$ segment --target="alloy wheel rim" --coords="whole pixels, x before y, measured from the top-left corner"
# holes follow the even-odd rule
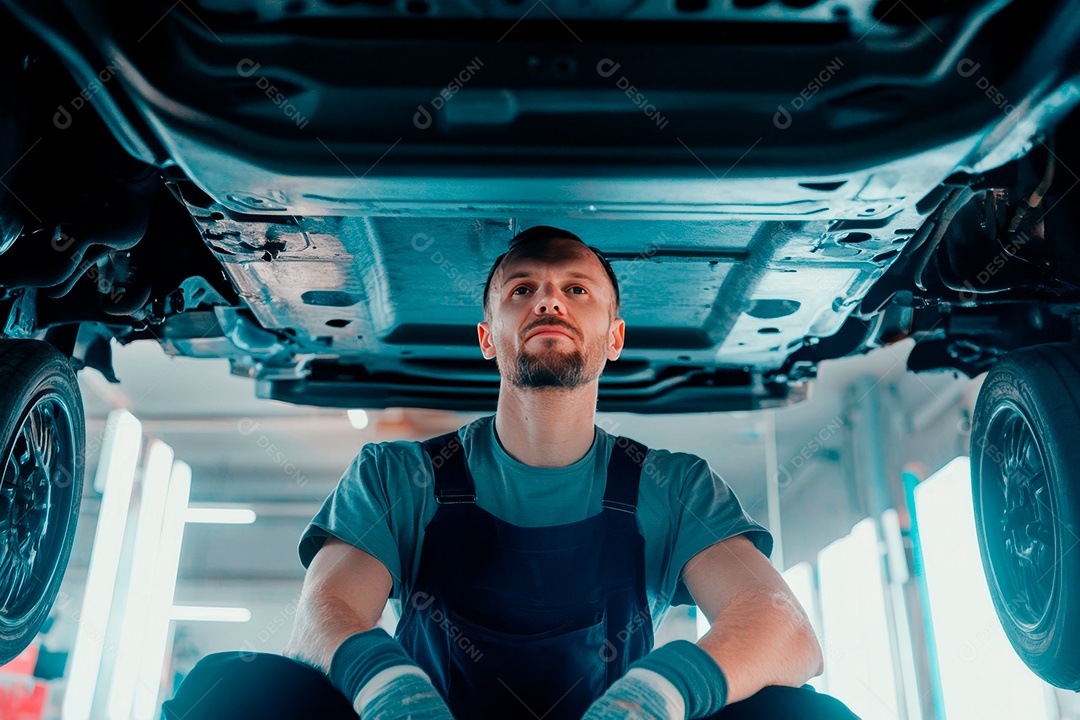
[[[1055,514],[1047,464],[1035,433],[1026,415],[1013,403],[1005,402],[993,414],[985,433],[981,467],[983,475],[983,522],[986,546],[994,561],[995,577],[1006,612],[1017,625],[1029,632],[1035,631],[1049,614],[1058,582],[1058,547],[1054,520]],[[995,447],[991,439],[997,439],[1000,445]]]
[[[17,628],[25,622],[49,587],[58,568],[61,552],[68,529],[75,468],[75,440],[71,409],[55,392],[49,392],[40,396],[25,415],[3,458],[0,479],[0,628]]]

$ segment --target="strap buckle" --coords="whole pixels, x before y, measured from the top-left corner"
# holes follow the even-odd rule
[[[618,501],[604,499],[601,506],[606,509],[623,512],[634,515],[636,510],[635,506],[631,504]]]
[[[475,493],[445,493],[441,494],[436,494],[436,502],[441,505],[464,504],[470,504],[474,503],[476,497]]]

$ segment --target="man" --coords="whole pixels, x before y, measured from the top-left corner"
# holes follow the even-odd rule
[[[824,669],[821,650],[802,608],[769,561],[772,537],[746,515],[726,484],[697,456],[646,448],[633,440],[612,436],[594,424],[598,381],[607,361],[617,360],[625,344],[617,279],[601,253],[567,231],[541,225],[520,233],[492,268],[483,297],[484,320],[477,325],[481,352],[498,365],[501,382],[496,414],[424,443],[398,442],[366,445],[303,535],[299,553],[308,570],[287,655],[324,672],[362,720],[512,718],[555,720],[682,720],[686,718],[853,718],[839,702],[801,685]],[[713,626],[697,643],[676,640],[653,651],[653,630],[671,604],[696,603]],[[389,597],[401,615],[395,638],[376,626]]]

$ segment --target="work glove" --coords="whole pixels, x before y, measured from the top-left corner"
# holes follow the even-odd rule
[[[639,668],[632,668],[593,703],[581,720],[686,720],[685,701],[676,687],[659,673]]]
[[[720,667],[705,650],[686,640],[676,640],[663,645],[631,665],[627,672],[617,681],[590,708],[582,720],[683,720],[710,717],[726,707],[728,691],[726,677]]]
[[[400,644],[381,628],[375,628],[348,637],[334,653],[328,675],[333,685],[352,701],[353,708],[362,720],[453,720],[450,710],[433,685],[428,675],[412,661]]]
[[[389,680],[367,698],[363,692],[357,697],[354,707],[359,713],[361,720],[453,720],[450,710],[429,680],[424,675],[410,672]]]

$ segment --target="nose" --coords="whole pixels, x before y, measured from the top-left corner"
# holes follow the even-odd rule
[[[558,314],[563,310],[557,298],[557,292],[553,290],[551,286],[546,286],[542,292],[538,293],[537,300],[536,309],[539,314],[546,314],[550,312]]]

